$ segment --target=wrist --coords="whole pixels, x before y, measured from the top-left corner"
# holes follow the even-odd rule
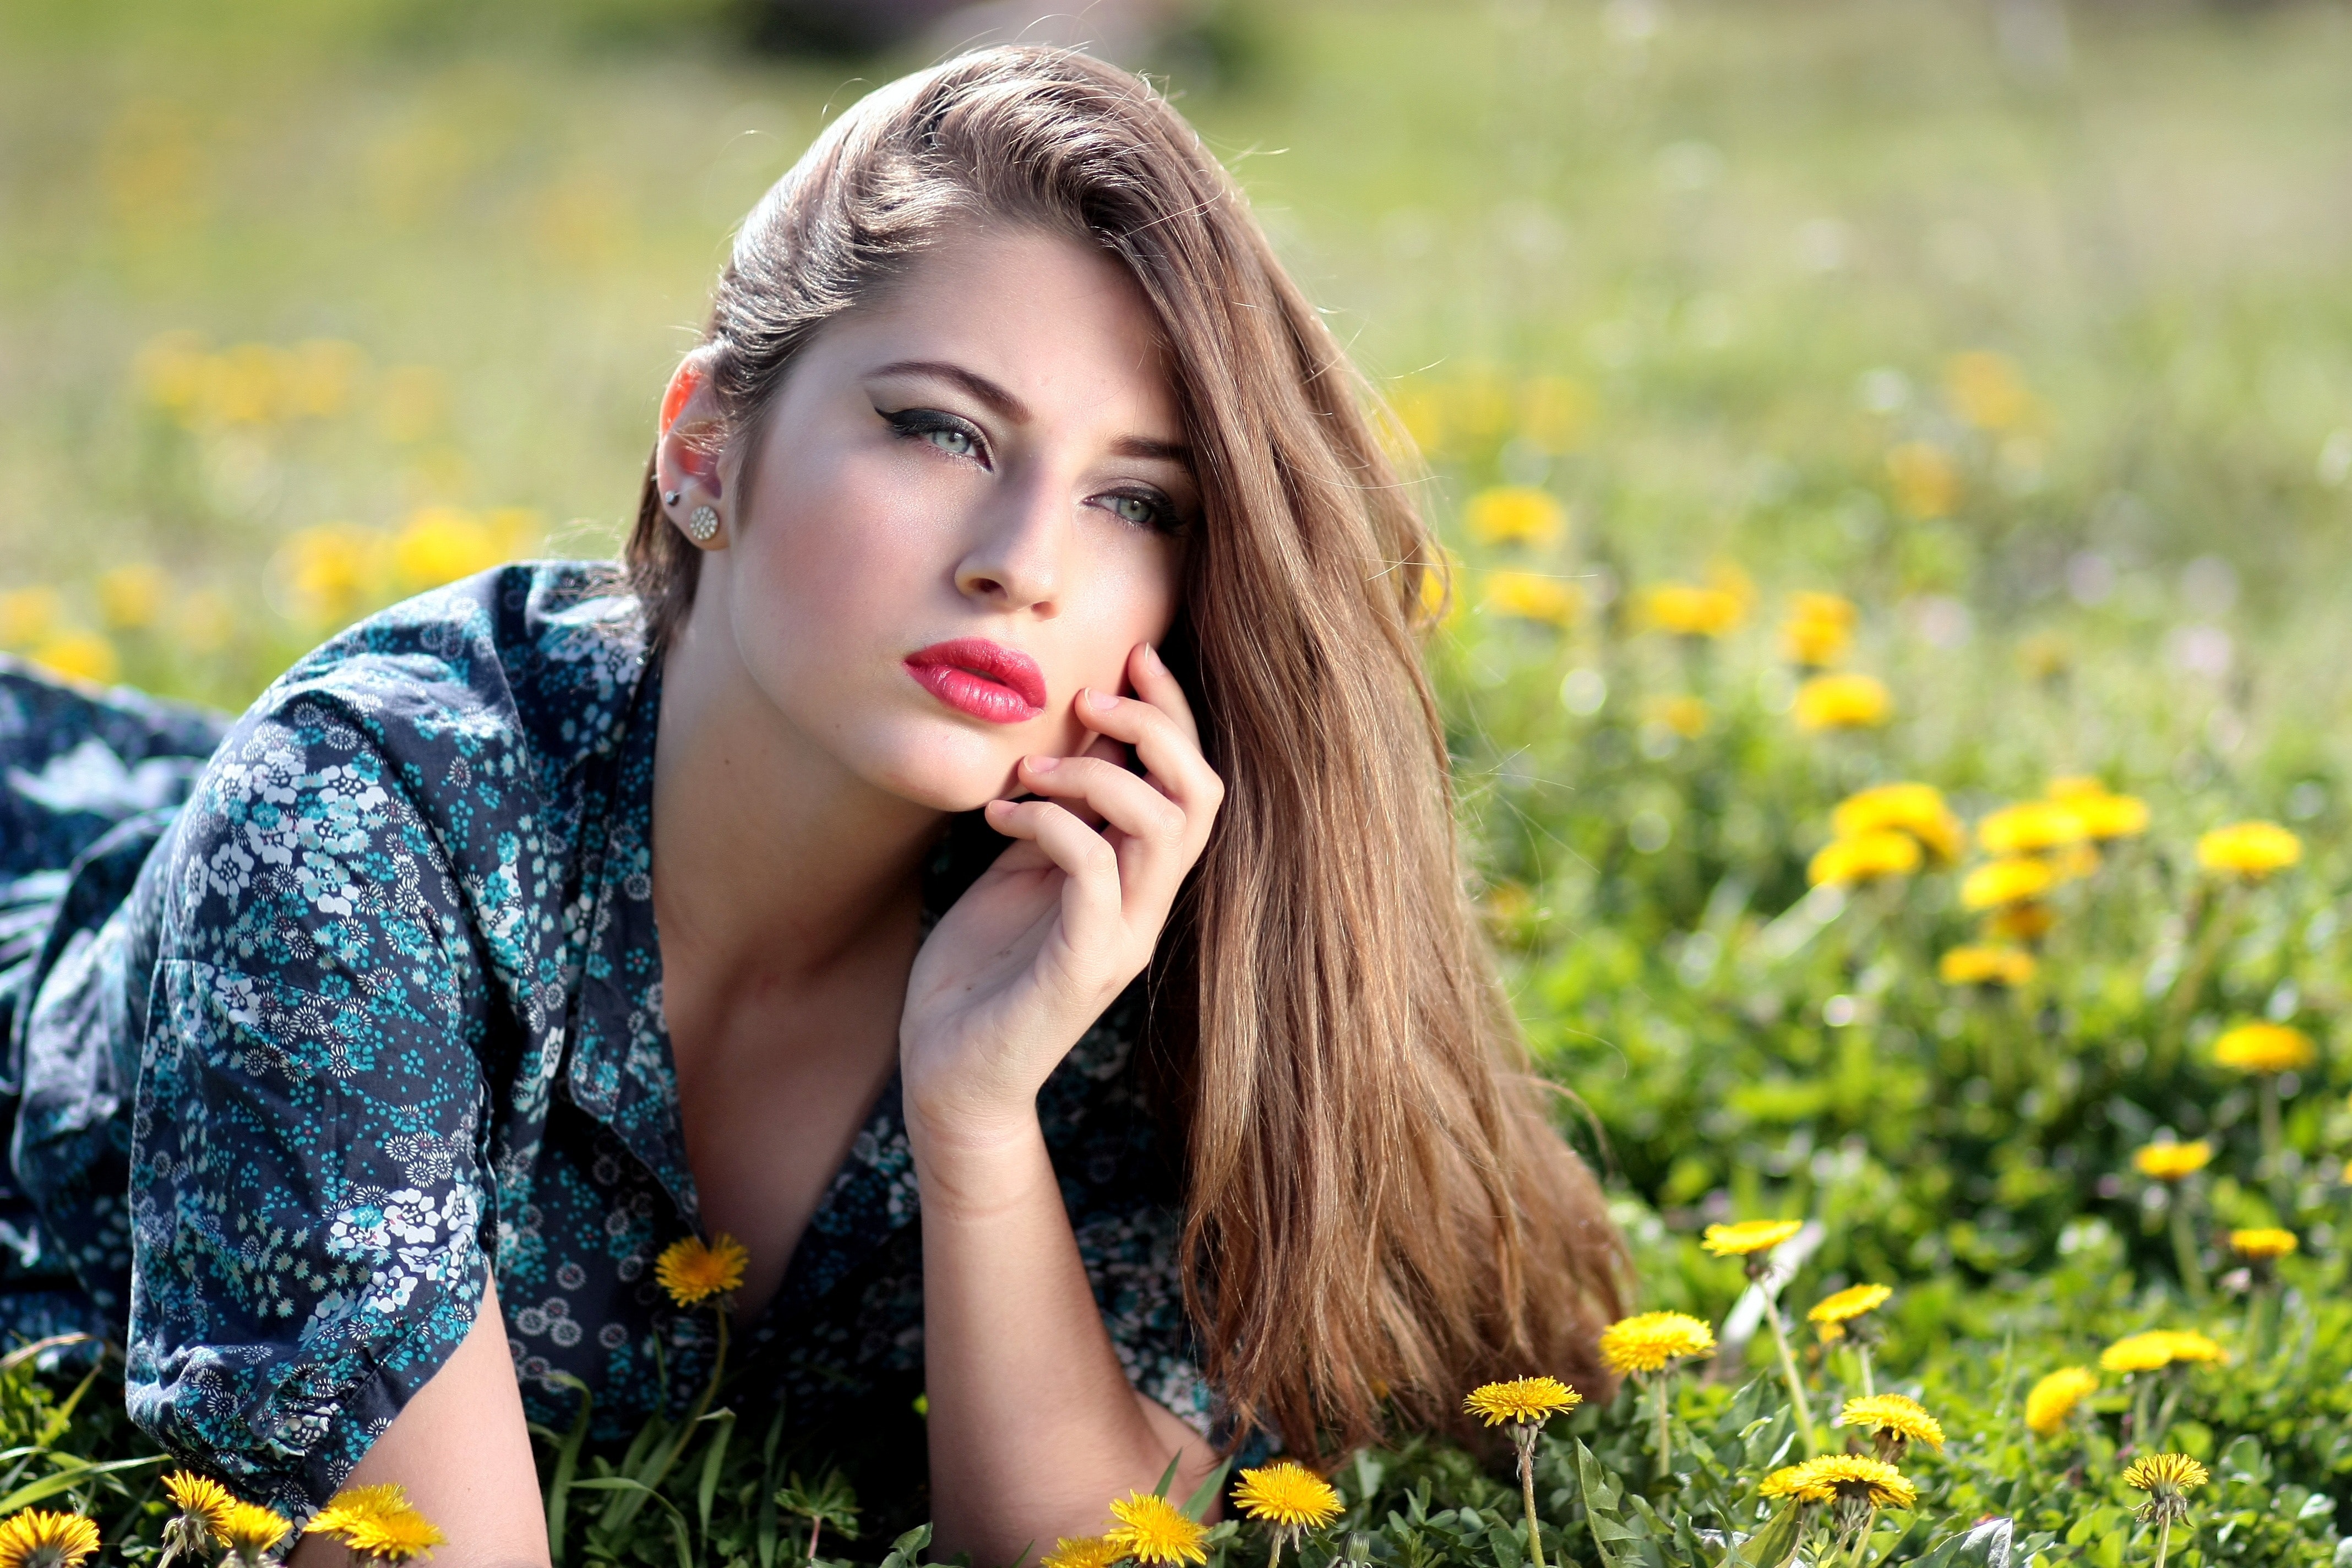
[[[924,1215],[929,1218],[982,1218],[1024,1205],[1040,1186],[1054,1192],[1058,1205],[1058,1188],[1034,1103],[1003,1112],[977,1113],[922,1106],[909,1097],[903,1111]]]

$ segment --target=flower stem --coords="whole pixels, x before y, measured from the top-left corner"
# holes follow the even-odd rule
[[[2186,1181],[2173,1184],[2168,1203],[2171,1238],[2183,1289],[2192,1305],[2201,1310],[2209,1300],[2209,1289],[2198,1256],[2198,1249],[2188,1205],[2189,1184]]]
[[[2159,1535],[2154,1568],[2164,1568],[2168,1553],[2168,1540],[2171,1520],[2168,1514],[2159,1521]]]
[[[1856,1340],[1856,1351],[1859,1360],[1863,1393],[1867,1397],[1874,1397],[1874,1388],[1870,1347],[1867,1342],[1857,1335]]]
[[[1766,1320],[1773,1336],[1799,1428],[1809,1458],[1818,1458],[1821,1450],[1801,1380],[1789,1345],[1776,1302],[1769,1293],[1762,1298]]]
[[[2260,1129],[2263,1174],[2280,1224],[2292,1223],[2284,1157],[2279,1100],[2276,1073],[2260,1074],[2259,1097]]]
[[[1537,1428],[1524,1424],[1514,1428],[1513,1436],[1518,1450],[1520,1477],[1523,1489],[1523,1499],[1528,1523],[1530,1558],[1536,1568],[1546,1568],[1536,1510],[1533,1485],[1533,1463]]]
[[[1272,1531],[1273,1543],[1268,1561],[1267,1568],[1277,1568],[1285,1541],[1285,1532],[1279,1529]]]
[[[812,1529],[807,1556],[807,1560],[810,1564],[814,1564],[817,1560],[818,1542],[824,1519],[822,1513],[812,1517]]]
[[[1671,1474],[1670,1449],[1671,1438],[1668,1386],[1672,1373],[1668,1370],[1656,1373],[1654,1385],[1657,1427],[1657,1476],[1662,1480]]]

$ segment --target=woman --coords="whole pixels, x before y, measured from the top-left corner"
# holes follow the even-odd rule
[[[132,819],[74,862],[19,855],[52,915],[19,972],[17,1176],[37,1232],[17,1279],[51,1314],[74,1287],[125,1330],[133,1417],[242,1489],[305,1511],[342,1483],[397,1480],[449,1531],[458,1563],[547,1560],[525,1415],[568,1420],[583,1383],[608,1430],[684,1403],[711,1365],[714,1315],[672,1309],[650,1267],[679,1237],[730,1234],[749,1249],[732,1307],[743,1399],[781,1392],[804,1449],[927,1463],[940,1550],[1009,1563],[1030,1542],[1100,1528],[1104,1500],[1179,1462],[1181,1486],[1252,1433],[1308,1456],[1364,1440],[1382,1415],[1439,1423],[1481,1377],[1541,1367],[1601,1387],[1591,1338],[1616,1300],[1619,1254],[1589,1176],[1547,1124],[1460,889],[1443,738],[1413,639],[1435,554],[1366,417],[1364,390],[1190,128],[1136,79],[1078,55],[1011,48],[969,56],[877,91],[842,117],[745,221],[702,342],[671,379],[624,577],[581,563],[509,567],[394,607],[289,670],[227,733],[181,809]],[[66,699],[18,678],[19,704],[65,704],[17,742],[16,778],[43,779],[92,740],[126,778],[173,720]]]

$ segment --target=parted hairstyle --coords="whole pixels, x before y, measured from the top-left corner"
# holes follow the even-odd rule
[[[1557,1132],[1465,891],[1444,729],[1420,657],[1420,637],[1443,587],[1444,562],[1376,430],[1379,404],[1275,257],[1238,188],[1182,118],[1142,79],[1074,51],[1016,46],[970,54],[884,87],[844,112],[748,216],[720,278],[699,355],[726,436],[748,453],[798,350],[832,319],[875,300],[926,250],[960,228],[1026,226],[1101,247],[1133,274],[1156,317],[1204,501],[1187,551],[1181,615],[1163,652],[1199,712],[1205,753],[1227,786],[1222,812],[1154,956],[1154,1050],[1173,1086],[1185,1144],[1185,1305],[1225,1411],[1306,1458],[1355,1445],[1382,1430],[1384,1401],[1413,1426],[1455,1426],[1463,1392],[1489,1378],[1541,1371],[1604,1394],[1596,1333],[1621,1308],[1625,1258],[1591,1174]],[[657,644],[673,635],[691,604],[699,556],[665,519],[650,464],[626,562]]]

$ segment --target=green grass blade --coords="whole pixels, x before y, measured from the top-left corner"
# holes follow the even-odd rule
[[[169,1456],[160,1455],[100,1463],[76,1461],[48,1476],[21,1486],[0,1499],[0,1515],[8,1514],[70,1489],[86,1480],[130,1469],[169,1462]]]
[[[709,1448],[704,1458],[697,1495],[699,1529],[706,1546],[709,1541],[710,1514],[724,1459],[736,1421],[736,1414],[730,1407],[716,1413],[707,1419],[717,1426]]]
[[[1154,1495],[1165,1498],[1174,1479],[1181,1456],[1181,1448],[1178,1455],[1171,1458],[1154,1489]]]
[[[1223,1482],[1232,1463],[1229,1457],[1220,1460],[1181,1507],[1181,1510],[1187,1518],[1198,1522],[1202,1520],[1207,1510],[1221,1494]]]
[[[589,1429],[593,1395],[586,1384],[566,1374],[555,1374],[562,1383],[577,1384],[580,1394],[579,1411],[571,1428],[559,1446],[546,1500],[548,1538],[553,1568],[563,1568],[569,1496],[576,1474],[580,1454]]]

